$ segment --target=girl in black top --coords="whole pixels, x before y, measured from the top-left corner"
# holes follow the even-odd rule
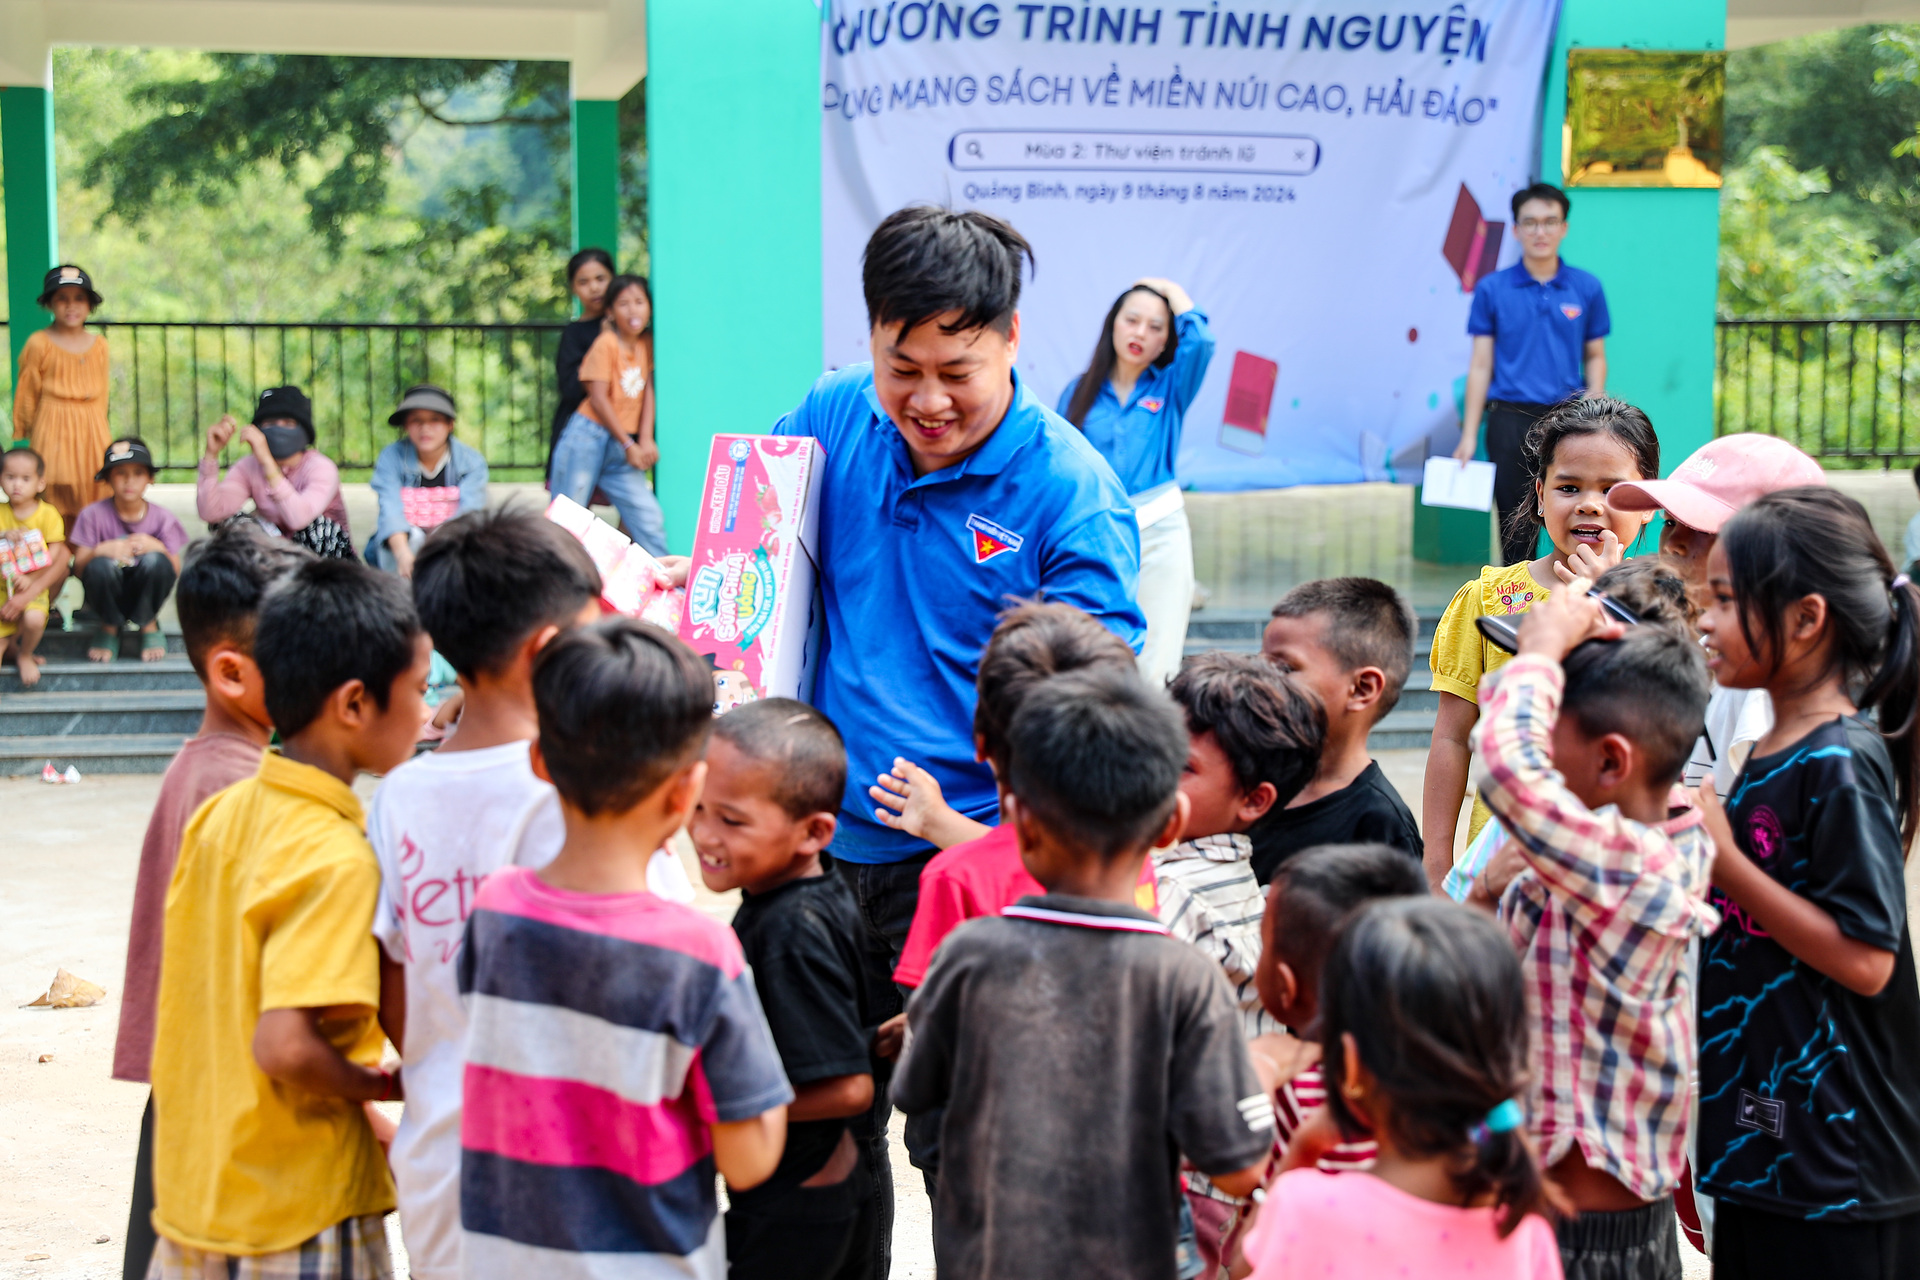
[[[606,250],[590,247],[578,251],[569,259],[566,272],[569,289],[580,302],[581,316],[565,326],[560,337],[555,360],[558,398],[551,426],[547,472],[550,480],[553,453],[563,428],[586,399],[586,393],[579,377],[579,369],[588,351],[603,329],[605,292],[615,273],[612,258]]]
[[[1702,945],[1699,970],[1699,1098],[1695,1185],[1715,1199],[1714,1270],[1717,1278],[1834,1275],[1882,1277],[1920,1274],[1920,996],[1907,920],[1904,861],[1920,808],[1914,714],[1920,686],[1920,594],[1894,567],[1860,503],[1825,486],[1781,490],[1751,503],[1726,523],[1708,561],[1709,606],[1700,623],[1716,678],[1729,688],[1765,688],[1773,700],[1774,726],[1755,746],[1722,809],[1706,783],[1701,802],[1717,845],[1712,900],[1724,922]]]

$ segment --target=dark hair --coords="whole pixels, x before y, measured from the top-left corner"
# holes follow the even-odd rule
[[[1609,435],[1633,455],[1641,479],[1656,479],[1660,473],[1660,443],[1647,415],[1637,407],[1620,400],[1605,396],[1563,401],[1544,414],[1527,433],[1524,452],[1531,480],[1536,487],[1545,485],[1557,448],[1568,439],[1603,434]],[[1509,531],[1520,534],[1545,527],[1537,499],[1518,504],[1507,521]]]
[[[385,711],[394,682],[412,667],[421,628],[408,587],[399,577],[377,571],[354,559],[316,558],[305,560],[275,583],[261,601],[252,652],[263,678],[266,711],[283,739],[296,736],[312,724],[334,692],[351,681],[360,680],[377,706]]]
[[[1323,645],[1348,672],[1369,666],[1379,668],[1385,677],[1385,687],[1376,705],[1375,720],[1384,716],[1396,706],[1409,676],[1418,625],[1414,612],[1403,597],[1388,583],[1365,577],[1336,577],[1307,582],[1292,589],[1274,606],[1271,617],[1294,619],[1324,617]]]
[[[1538,200],[1556,203],[1560,206],[1562,219],[1570,216],[1570,199],[1563,189],[1543,182],[1536,182],[1513,194],[1511,201],[1512,216],[1517,225],[1521,208],[1527,201]]]
[[[1321,971],[1342,923],[1359,907],[1378,898],[1427,896],[1430,888],[1420,860],[1402,849],[1379,842],[1319,846],[1305,849],[1280,864],[1274,874],[1265,909],[1273,917],[1269,932],[1276,955],[1291,967],[1302,984],[1317,991]]]
[[[412,578],[413,598],[436,649],[459,674],[469,678],[500,669],[528,636],[549,624],[565,628],[584,606],[599,597],[602,587],[601,577],[581,543],[558,526],[530,510],[477,510],[442,524],[427,537],[417,557]]]
[[[1168,693],[1183,710],[1189,734],[1211,733],[1232,768],[1237,786],[1244,795],[1266,781],[1275,787],[1274,810],[1283,809],[1316,774],[1324,742],[1327,716],[1317,699],[1259,655],[1213,651],[1188,659],[1169,685]]]
[[[1048,830],[1107,861],[1145,849],[1175,809],[1179,781],[1188,753],[1188,738],[1175,705],[1162,693],[1150,689],[1135,670],[1081,670],[1047,679],[1027,695],[1014,717],[1008,733],[1008,788]]]
[[[1917,489],[1920,488],[1920,464],[1916,464],[1913,473],[1913,478]]]
[[[709,664],[678,638],[658,628],[625,616],[613,616],[561,636],[544,649],[534,669],[533,685],[540,731],[539,746],[553,783],[564,801],[588,816],[628,811],[660,787],[672,773],[701,756],[713,724],[713,677]]]
[[[583,248],[571,255],[566,264],[565,277],[567,286],[570,290],[575,278],[581,269],[590,262],[596,262],[605,267],[610,274],[616,274],[615,262],[607,250],[596,247]]]
[[[737,706],[715,719],[713,735],[755,761],[776,767],[778,774],[771,797],[794,820],[816,813],[836,813],[841,807],[846,786],[847,762],[842,736],[828,717],[804,703],[788,698],[769,698]]]
[[[649,281],[646,277],[633,274],[615,275],[610,282],[602,299],[604,313],[611,318],[613,305],[620,295],[630,289],[639,288],[648,303],[649,311],[648,325],[640,331],[644,334],[650,332],[652,323],[652,300]]]
[[[203,681],[206,677],[205,656],[221,641],[251,655],[261,601],[271,586],[283,576],[314,557],[305,548],[284,539],[269,536],[253,521],[228,521],[186,547],[175,593],[177,614],[190,664]]]
[[[44,477],[46,469],[45,459],[38,451],[23,442],[11,446],[5,450],[5,456],[22,455],[30,458],[34,462],[37,476]],[[4,457],[0,457],[0,465],[4,465]]]
[[[1174,360],[1178,344],[1178,333],[1170,300],[1157,289],[1137,283],[1118,296],[1106,315],[1100,335],[1087,368],[1081,375],[1064,416],[1077,427],[1084,427],[1085,418],[1110,376],[1117,359],[1113,336],[1114,325],[1126,299],[1136,293],[1148,294],[1158,299],[1166,306],[1168,318],[1168,339],[1165,347],[1152,366],[1164,368]]]
[[[1592,640],[1578,646],[1564,658],[1565,683],[1562,710],[1588,736],[1622,733],[1646,755],[1650,780],[1663,786],[1677,781],[1705,726],[1704,715],[1711,687],[1702,649],[1690,634],[1676,628],[1658,625],[1633,627],[1618,641]]]
[[[1510,940],[1490,916],[1446,900],[1397,900],[1368,904],[1347,924],[1333,948],[1322,982],[1321,1005],[1327,1103],[1344,1136],[1351,1140],[1366,1132],[1340,1087],[1351,1076],[1343,1035],[1352,1035],[1360,1064],[1371,1074],[1386,1107],[1384,1128],[1393,1145],[1413,1157],[1452,1156],[1451,1180],[1462,1202],[1493,1192],[1501,1236],[1508,1236],[1528,1214],[1549,1212],[1552,1201],[1522,1126],[1495,1133],[1486,1127],[1490,1111],[1510,1100],[1521,1106],[1528,1073],[1529,1027],[1522,971]]]
[[[929,205],[903,207],[880,222],[863,252],[863,288],[871,327],[900,323],[899,341],[921,324],[953,311],[960,313],[954,323],[940,325],[942,332],[953,334],[989,326],[1006,335],[1020,297],[1022,259],[1034,263],[1032,246],[1006,222],[979,211],[956,211]]]
[[[976,679],[977,700],[972,728],[985,756],[1006,777],[1007,733],[1014,716],[1029,693],[1048,677],[1079,669],[1137,670],[1137,658],[1125,641],[1082,610],[1060,603],[1023,602],[1002,613],[981,658]]]
[[[1620,563],[1595,580],[1594,589],[1626,606],[1644,622],[1670,627],[1693,636],[1700,611],[1688,591],[1686,580],[1660,556],[1644,555]]]
[[[1904,847],[1912,843],[1920,813],[1920,754],[1915,745],[1916,696],[1920,693],[1920,596],[1913,585],[1892,586],[1897,570],[1859,501],[1827,486],[1806,486],[1772,492],[1743,507],[1723,526],[1720,535],[1744,636],[1756,659],[1776,671],[1785,647],[1785,614],[1796,601],[1816,593],[1826,600],[1827,627],[1832,639],[1830,666],[1817,679],[1839,674],[1860,709],[1874,709],[1893,764]]]

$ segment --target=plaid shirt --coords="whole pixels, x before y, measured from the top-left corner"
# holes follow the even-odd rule
[[[1519,844],[1527,866],[1503,895],[1499,913],[1521,953],[1531,1016],[1537,1029],[1530,1111],[1546,1165],[1553,1165],[1577,1144],[1589,1166],[1613,1176],[1635,1195],[1651,1201],[1672,1192],[1680,1180],[1686,1153],[1690,1085],[1696,1058],[1693,994],[1686,958],[1689,942],[1717,928],[1720,915],[1705,902],[1714,847],[1698,813],[1677,789],[1670,802],[1680,815],[1659,826],[1641,825],[1610,807],[1592,812],[1567,787],[1552,761],[1552,733],[1565,681],[1558,663],[1524,655],[1482,681],[1475,749],[1484,766],[1481,795]]]

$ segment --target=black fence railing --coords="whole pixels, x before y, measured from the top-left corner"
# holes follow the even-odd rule
[[[95,326],[112,344],[109,402],[113,431],[140,434],[152,448],[166,480],[188,479],[203,450],[206,427],[228,412],[245,422],[260,388],[291,383],[302,387],[313,401],[318,446],[344,470],[369,469],[380,450],[397,435],[386,420],[403,389],[416,382],[433,381],[451,390],[459,407],[459,438],[482,451],[504,478],[535,476],[545,463],[550,422],[555,406],[554,361],[561,323],[489,324],[280,323],[103,321]],[[0,391],[11,404],[10,370],[0,370]],[[237,444],[228,446],[227,460],[239,456]]]
[[[1920,318],[1811,318],[1721,319],[1716,331],[1715,434],[1754,431],[1783,437],[1831,467],[1886,467],[1920,458]]]

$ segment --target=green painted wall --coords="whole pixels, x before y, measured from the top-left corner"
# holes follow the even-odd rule
[[[657,365],[666,372],[657,385],[661,458],[655,478],[673,552],[690,550],[709,440],[716,433],[765,431],[801,398],[822,369],[819,61],[820,11],[801,0],[649,0],[648,11],[649,236],[655,304]]]
[[[45,273],[59,261],[54,155],[52,94],[44,88],[8,86],[0,89],[0,183],[4,183],[10,353],[16,371],[19,353],[31,333],[45,326],[47,318],[36,303]]]
[[[601,247],[618,259],[619,239],[619,178],[618,101],[574,98],[571,105],[571,133],[573,168],[572,207],[573,248]]]

